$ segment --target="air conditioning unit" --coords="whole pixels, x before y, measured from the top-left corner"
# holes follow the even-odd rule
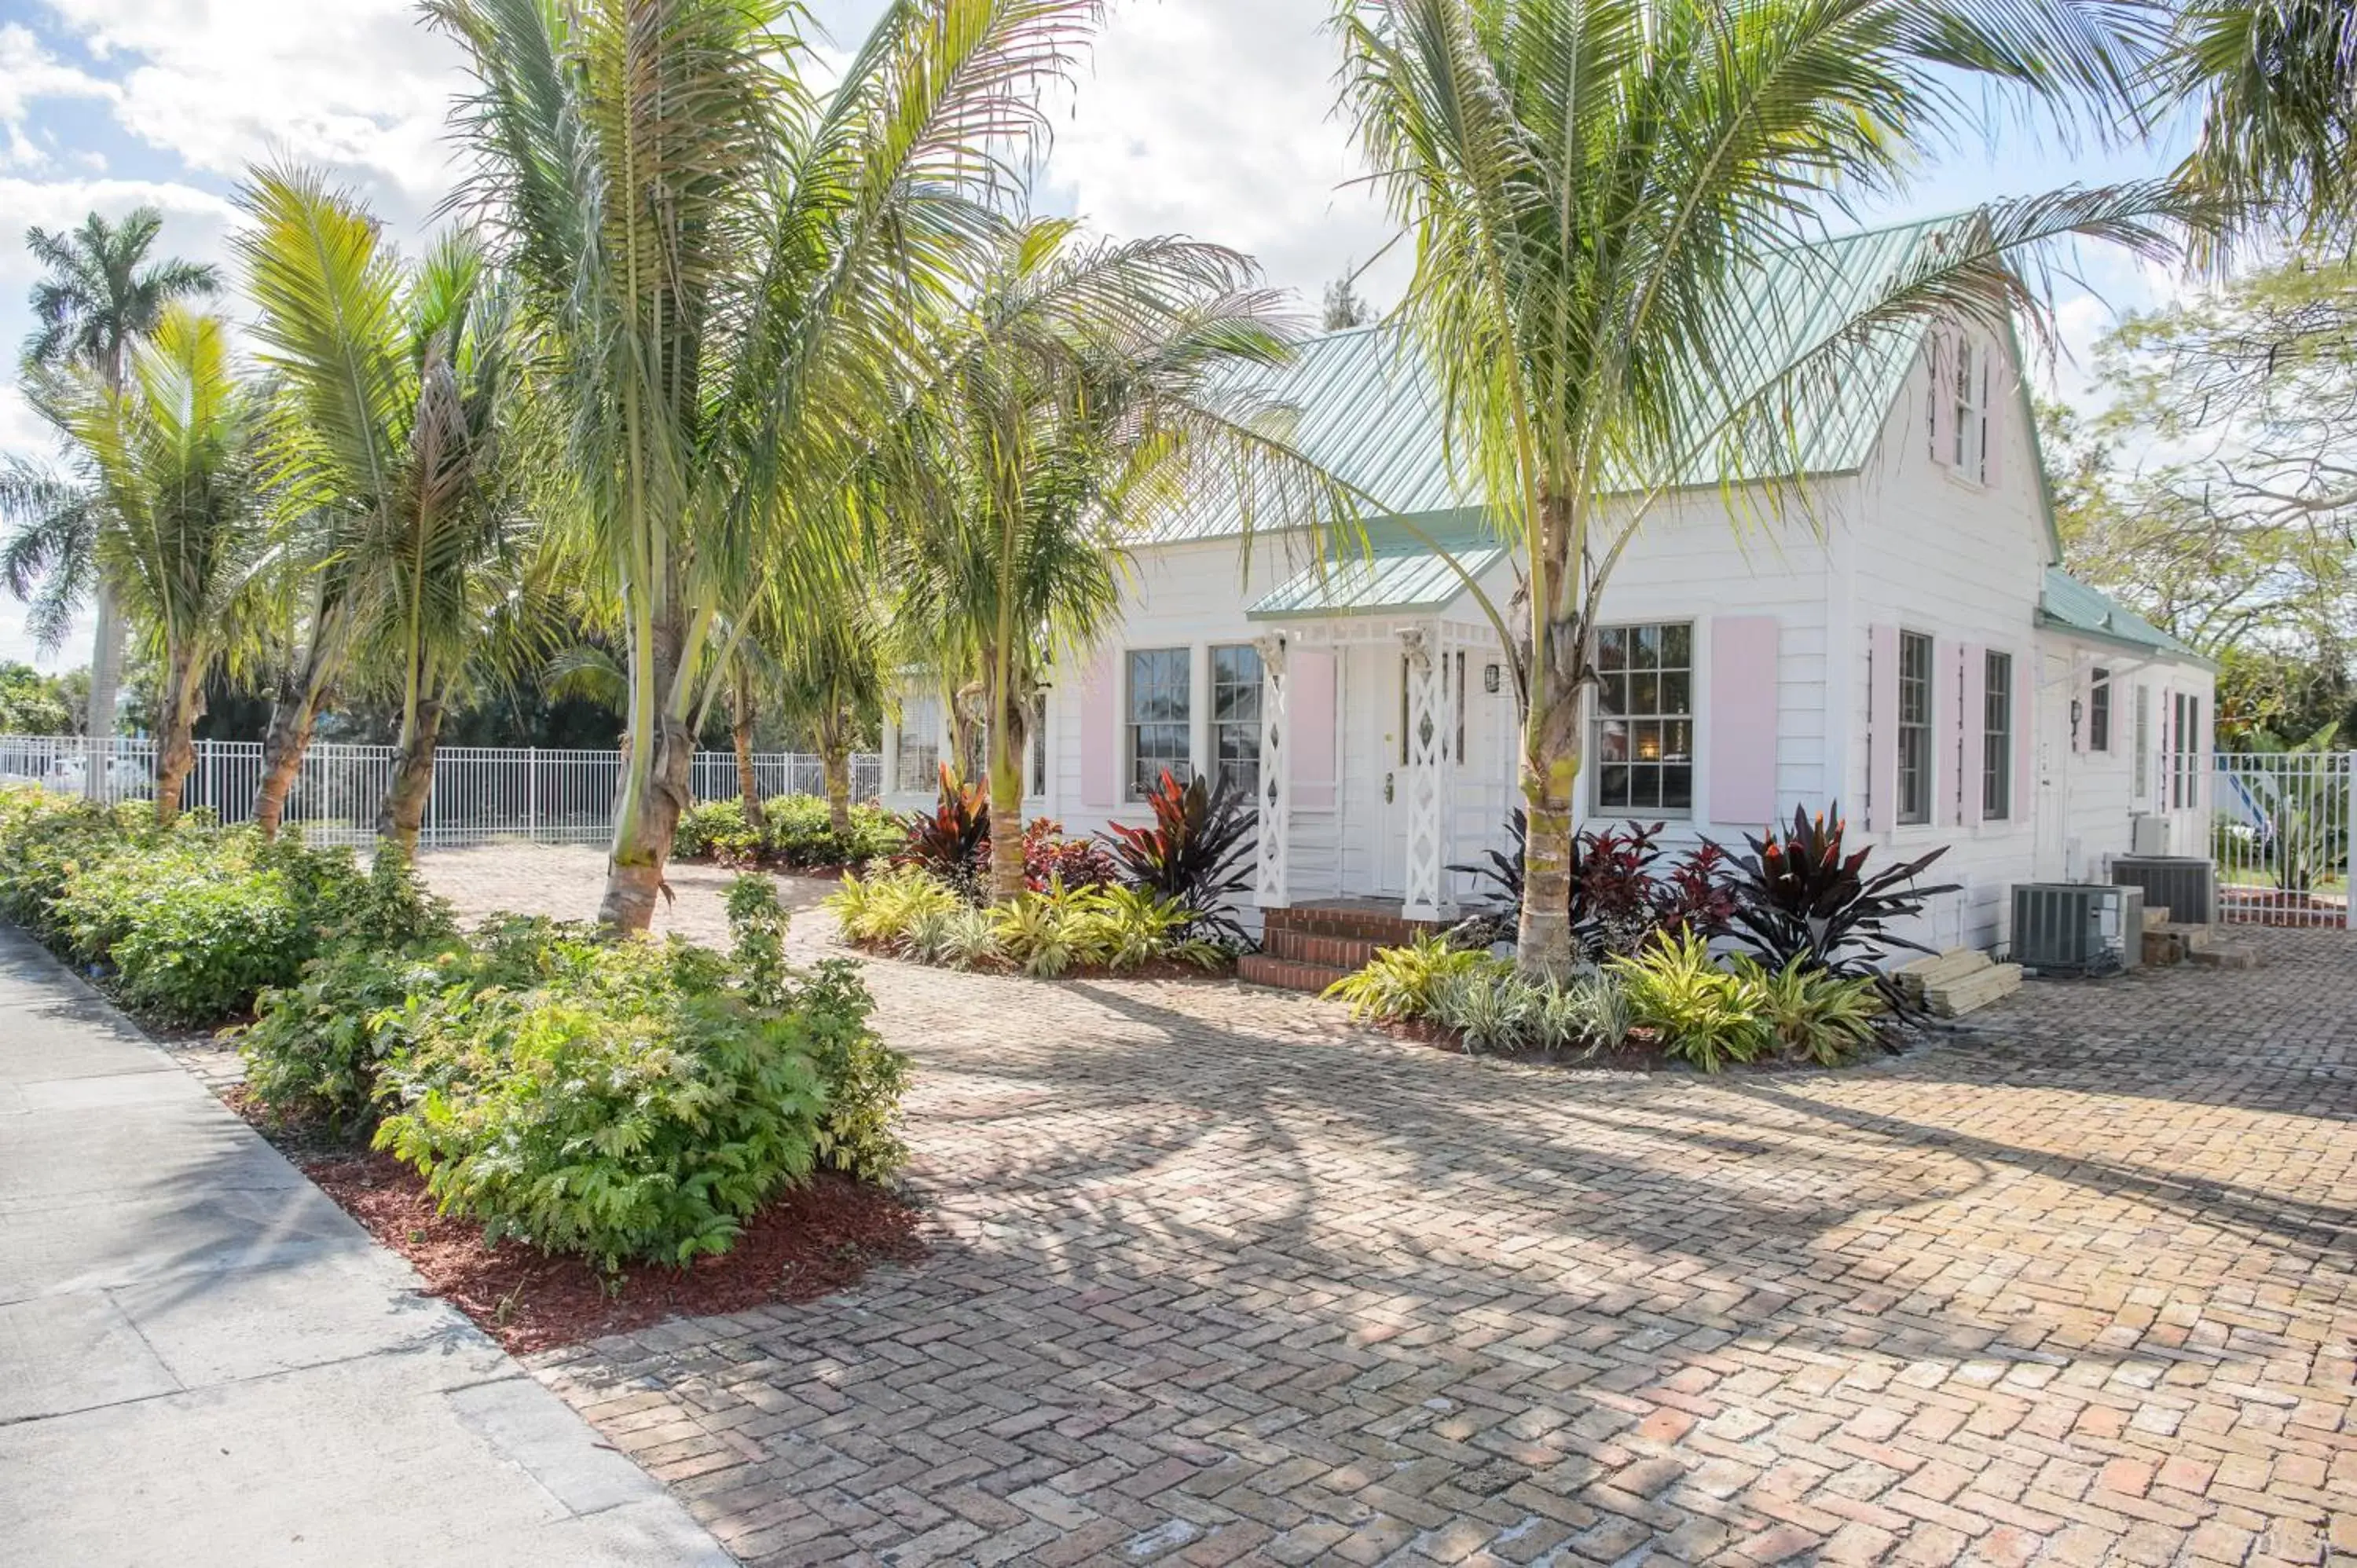
[[[2147,908],[2168,909],[2172,922],[2208,925],[2216,918],[2215,865],[2208,859],[2196,856],[2150,856],[2139,854],[2115,858],[2111,879],[2115,883],[2143,888]]]
[[[2132,854],[2140,857],[2168,857],[2170,854],[2170,821],[2166,815],[2142,814],[2132,818]]]
[[[2029,970],[2046,973],[2093,974],[2114,972],[2125,966],[2128,940],[2126,888],[2117,886],[2085,884],[2025,884],[2014,886],[2011,958]]]

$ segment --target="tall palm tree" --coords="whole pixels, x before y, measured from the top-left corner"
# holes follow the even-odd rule
[[[1027,737],[1045,668],[1088,652],[1118,614],[1124,538],[1146,512],[1194,489],[1206,467],[1233,463],[1316,478],[1269,428],[1248,371],[1288,360],[1290,323],[1245,257],[1215,246],[1169,237],[1125,243],[1082,242],[1071,220],[1040,219],[1010,230],[975,302],[972,333],[909,416],[914,461],[939,472],[896,510],[907,519],[888,579],[900,585],[895,617],[973,658],[985,718],[985,763],[994,822],[991,896],[1012,899],[1025,886],[1020,822]]]
[[[642,931],[652,917],[678,813],[688,802],[694,724],[728,668],[727,645],[780,537],[821,527],[864,427],[925,354],[924,322],[954,299],[963,259],[1037,123],[1036,87],[1063,70],[1101,0],[894,0],[822,96],[791,0],[429,0],[429,14],[466,48],[478,86],[464,123],[480,173],[470,195],[499,239],[545,346],[544,381],[567,431],[566,505],[619,589],[630,660],[629,737],[600,918],[611,929]]]
[[[780,627],[773,645],[780,650],[770,670],[771,695],[778,713],[807,732],[821,760],[823,792],[828,803],[831,826],[839,835],[851,832],[852,751],[863,735],[872,732],[881,714],[886,691],[877,607],[856,595],[835,604],[810,606],[798,622]]]
[[[181,787],[194,762],[193,725],[201,713],[203,681],[216,667],[242,662],[259,643],[272,618],[274,542],[266,521],[256,449],[260,402],[233,373],[221,321],[173,306],[160,317],[148,341],[134,349],[119,393],[98,371],[79,368],[43,390],[45,406],[77,448],[103,519],[94,537],[97,568],[116,585],[165,672],[155,802],[159,820],[169,822],[179,811]]]
[[[254,817],[274,833],[322,703],[361,643],[372,649],[403,705],[398,756],[382,827],[413,843],[431,779],[431,757],[450,685],[459,679],[513,573],[518,519],[500,461],[500,430],[515,384],[507,309],[478,242],[464,230],[444,238],[414,265],[398,255],[366,207],[312,169],[257,170],[239,197],[251,222],[237,245],[260,314],[254,332],[278,391],[269,447],[280,503],[301,526],[310,590],[301,645],[283,678],[270,724]]]
[[[1919,152],[1975,126],[1989,106],[1973,82],[2063,115],[2084,97],[2124,102],[2148,67],[2159,39],[2136,27],[2140,9],[2066,0],[1341,0],[1344,99],[1387,203],[1415,238],[1415,270],[1399,314],[1436,371],[1454,447],[1501,536],[1517,549],[1524,585],[1520,787],[1529,828],[1519,962],[1531,974],[1560,974],[1572,961],[1568,876],[1585,697],[1599,598],[1616,562],[1663,495],[1724,454],[1723,472],[1789,472],[1792,412],[1830,395],[1852,355],[1932,317],[1964,318],[1997,330],[2036,298],[2008,257],[2065,232],[2111,237],[2151,253],[2166,248],[2152,216],[2180,205],[2161,187],[2079,189],[1984,208],[1889,269],[1856,313],[1760,311],[1755,285],[1770,266],[1805,266],[1832,206],[1902,190]],[[1766,488],[1771,506],[1795,492],[1787,483]]]
[[[2180,13],[2177,41],[2158,78],[2166,99],[2190,97],[2202,105],[2201,137],[2183,171],[2191,181],[2247,207],[2239,229],[2247,233],[2288,228],[2307,242],[2346,246],[2357,241],[2357,0],[2196,0]]]
[[[110,390],[121,393],[129,351],[155,332],[166,310],[174,304],[219,290],[218,268],[172,258],[147,260],[163,221],[159,209],[142,206],[113,224],[93,211],[78,229],[56,232],[35,226],[27,231],[27,247],[48,274],[32,286],[28,298],[37,324],[22,348],[26,365],[45,371],[77,365],[94,371]],[[85,775],[85,790],[98,799],[107,776],[103,743],[112,737],[122,676],[125,634],[113,586],[91,561],[94,531],[54,526],[30,532],[25,553],[12,552],[6,566],[11,587],[24,599],[33,582],[19,575],[19,565],[43,564],[36,622],[55,632],[43,645],[54,647],[85,594],[95,598],[96,621],[86,733],[95,751]],[[87,509],[70,505],[48,515],[65,524]]]

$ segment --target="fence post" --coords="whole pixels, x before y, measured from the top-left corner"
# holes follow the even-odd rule
[[[526,765],[527,776],[527,842],[538,843],[537,747],[527,748]]]
[[[2344,755],[2346,799],[2341,837],[2343,847],[2343,887],[2342,923],[2344,930],[2357,929],[2357,749]]]

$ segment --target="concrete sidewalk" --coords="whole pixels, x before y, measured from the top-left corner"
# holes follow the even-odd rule
[[[417,1278],[182,1069],[15,929],[0,926],[0,1564],[76,1568],[402,1564],[404,1568],[727,1564],[733,1562],[670,1496],[452,1308],[419,1294]]]

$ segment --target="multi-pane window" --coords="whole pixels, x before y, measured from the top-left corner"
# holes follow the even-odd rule
[[[1224,786],[1231,778],[1246,799],[1258,800],[1262,728],[1263,662],[1255,646],[1246,644],[1212,647],[1211,650],[1213,785]]]
[[[1987,474],[1991,431],[1990,404],[1996,360],[1985,347],[1961,337],[1952,340],[1948,351],[1940,357],[1930,403],[1929,432],[1933,457],[1973,482],[1984,482]],[[1943,431],[1942,414],[1948,415]]]
[[[2087,717],[2087,746],[2092,752],[2107,753],[2111,752],[2112,703],[2111,671],[2099,666],[2093,671],[2089,693]]]
[[[1047,793],[1047,697],[1043,693],[1035,695],[1030,703],[1028,723],[1029,737],[1029,793],[1036,797],[1044,797]]]
[[[937,696],[909,697],[903,703],[899,723],[897,768],[895,786],[898,791],[931,794],[939,788],[941,703]]]
[[[1932,639],[1927,635],[1902,631],[1900,638],[1897,729],[1899,771],[1897,820],[1902,824],[1922,824],[1932,821]]]
[[[2172,808],[2188,809],[2199,804],[2200,767],[2201,757],[2200,723],[2201,703],[2197,695],[2176,693],[2172,719],[2170,783]]]
[[[2011,818],[2014,734],[2013,671],[2012,656],[1991,650],[1986,654],[1982,772],[1982,814],[1985,820],[2002,821]]]
[[[1156,788],[1166,769],[1181,784],[1190,779],[1190,650],[1178,648],[1129,652],[1126,724],[1130,799],[1143,799]]]
[[[1688,811],[1693,804],[1695,706],[1692,628],[1689,623],[1659,623],[1602,628],[1598,633],[1597,660],[1598,673],[1592,747],[1596,762],[1596,806],[1598,812]]]

